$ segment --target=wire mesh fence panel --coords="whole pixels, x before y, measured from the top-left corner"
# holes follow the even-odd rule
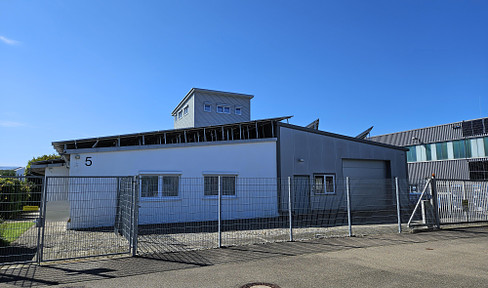
[[[409,208],[409,201],[407,191],[407,181],[399,178],[396,182],[395,179],[349,179],[351,217],[351,223],[353,227],[353,234],[358,235],[364,234],[391,233],[397,232],[399,223],[405,222]],[[398,198],[397,195],[397,188],[398,190]]]
[[[301,176],[296,176],[291,179],[291,208],[293,235],[293,240],[298,240],[311,239],[321,237],[326,237],[343,236],[348,235],[348,228],[346,198],[344,181],[336,179],[335,177],[324,175],[315,175],[311,177],[305,175]],[[287,206],[284,210],[288,211]]]
[[[147,175],[139,178],[139,194],[138,247],[137,254],[143,256],[156,256],[160,253],[205,249],[218,247],[218,194],[219,188],[217,180],[213,177],[205,178],[181,178],[176,175]],[[223,198],[236,197],[232,195],[225,195]],[[222,182],[220,187],[224,185]]]
[[[120,184],[127,178],[119,177],[46,177],[45,194],[43,210],[44,225],[42,229],[40,250],[41,248],[42,261],[89,257],[125,253],[130,252],[130,243],[126,238],[114,232],[114,228],[117,212],[117,197]]]
[[[288,214],[280,210],[278,199],[278,193],[283,190],[288,192],[288,185],[286,181],[281,182],[275,178],[237,178],[235,185],[235,195],[222,196],[222,244],[226,246],[233,245],[243,245],[261,243],[285,241],[289,240],[289,221]]]
[[[11,263],[36,261],[37,250],[39,235],[39,231],[35,224],[39,217],[43,185],[43,178],[37,177],[4,177],[0,176],[0,265]]]

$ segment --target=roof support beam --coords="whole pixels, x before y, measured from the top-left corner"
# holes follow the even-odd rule
[[[256,139],[260,138],[259,137],[258,125],[256,121],[255,123],[256,135]]]

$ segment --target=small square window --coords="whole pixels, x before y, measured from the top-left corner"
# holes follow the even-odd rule
[[[317,194],[335,194],[335,176],[333,175],[315,175],[314,178],[314,193]]]
[[[158,176],[145,176],[141,178],[141,197],[157,197],[158,195]]]
[[[241,107],[236,107],[235,110],[235,114],[237,115],[241,115]]]
[[[204,106],[204,111],[209,112],[211,112],[211,104],[207,103],[205,103]]]
[[[173,197],[177,197],[179,189],[179,179],[180,179],[178,175],[156,175],[152,176],[141,176],[141,198],[150,198]]]
[[[236,196],[236,176],[221,176],[221,184],[220,182],[221,194],[224,196]],[[218,196],[218,176],[204,176],[204,196]]]
[[[225,105],[217,105],[217,113],[223,113],[230,114],[230,107]]]
[[[189,111],[189,106],[188,105],[184,108],[183,112],[184,110],[184,115],[187,115]]]

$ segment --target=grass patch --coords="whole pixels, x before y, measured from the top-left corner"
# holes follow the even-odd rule
[[[4,222],[0,224],[0,239],[1,244],[9,244],[17,239],[25,232],[31,227],[35,224],[32,222]]]

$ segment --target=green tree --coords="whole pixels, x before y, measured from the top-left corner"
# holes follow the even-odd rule
[[[36,157],[33,157],[28,163],[25,170],[25,175],[30,175],[30,168],[32,163],[35,162],[39,161],[52,160],[61,158],[61,156],[55,154],[52,154],[48,155],[44,155]]]
[[[16,172],[13,170],[0,170],[0,176],[16,176]]]

